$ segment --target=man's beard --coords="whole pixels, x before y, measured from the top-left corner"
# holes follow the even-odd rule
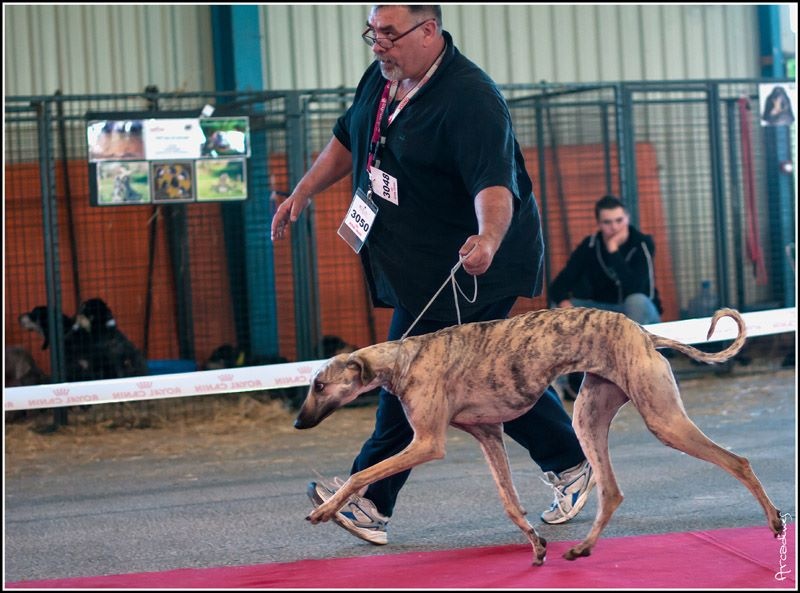
[[[382,74],[385,79],[394,81],[395,80],[399,81],[403,79],[403,74],[400,68],[394,63],[381,61],[379,59],[379,63]]]

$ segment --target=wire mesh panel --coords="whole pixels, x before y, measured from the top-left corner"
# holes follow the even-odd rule
[[[316,259],[320,300],[320,316],[323,339],[328,346],[320,351],[320,356],[327,357],[332,355],[336,346],[340,349],[363,347],[386,339],[391,311],[372,307],[367,284],[363,274],[359,257],[338,235],[337,231],[353,198],[352,177],[348,175],[332,187],[314,198],[313,211],[315,229]],[[332,138],[332,132],[336,119],[343,114],[352,100],[352,93],[331,92],[314,94],[307,99],[304,110],[306,125],[306,162],[309,167],[319,152]]]
[[[277,358],[282,354],[277,343],[274,348],[253,348],[253,332],[276,324],[276,316],[255,319],[247,288],[254,280],[246,275],[245,264],[268,270],[269,286],[274,287],[269,229],[271,210],[259,222],[256,240],[245,235],[253,229],[242,222],[248,204],[268,202],[270,193],[266,162],[248,168],[249,201],[236,203],[149,204],[100,207],[91,205],[86,126],[88,113],[199,113],[205,103],[217,103],[218,113],[243,113],[250,118],[254,148],[265,154],[270,144],[286,145],[283,116],[275,125],[274,114],[282,109],[282,99],[238,97],[240,104],[230,104],[231,97],[211,95],[165,95],[151,92],[140,95],[95,97],[47,97],[53,116],[46,133],[51,139],[52,161],[42,161],[37,147],[37,125],[30,98],[8,99],[5,126],[6,156],[5,174],[6,246],[6,318],[14,321],[6,326],[5,343],[22,345],[32,353],[35,361],[49,376],[58,372],[50,367],[50,352],[41,349],[43,338],[16,323],[20,315],[39,306],[53,305],[73,319],[82,302],[99,297],[111,310],[116,326],[149,361],[185,361],[201,369],[221,345],[229,344],[253,363]],[[58,251],[55,263],[61,278],[57,302],[50,302],[45,284],[43,200],[55,201],[58,220]],[[41,172],[51,171],[55,181],[52,197],[42,188]],[[151,365],[150,372],[165,372],[170,366]],[[270,247],[266,252],[257,252],[258,239]],[[262,290],[258,298],[278,300]]]
[[[152,89],[136,95],[7,97],[5,119],[5,345],[19,347],[43,373],[38,382],[91,379],[69,355],[65,338],[82,303],[98,297],[111,309],[115,326],[148,364],[142,374],[320,358],[385,340],[392,311],[372,307],[358,256],[336,234],[353,194],[349,175],[315,197],[287,240],[271,242],[269,229],[279,192],[290,192],[330,140],[334,123],[352,102],[352,89],[270,93],[161,93]],[[554,279],[579,241],[596,230],[594,203],[606,193],[622,197],[632,214],[632,223],[655,238],[656,282],[665,308],[664,321],[700,314],[699,298],[707,288],[716,304],[751,310],[794,305],[794,162],[796,123],[764,127],[759,94],[762,80],[584,85],[519,85],[503,88],[542,215],[546,246],[546,281]],[[91,204],[86,127],[88,113],[200,113],[204,105],[213,103],[218,113],[247,116],[253,146],[247,169],[247,201],[225,203],[137,204],[102,208]],[[513,314],[549,306],[546,293],[534,299],[518,299]],[[43,321],[62,324],[60,342],[47,343],[55,334],[30,331]],[[36,321],[34,311],[40,305],[54,310]],[[21,379],[6,374],[7,387]],[[25,327],[18,319],[30,313]]]
[[[783,288],[796,282],[792,274],[786,274],[784,244],[794,244],[794,231],[771,232],[780,220],[793,220],[794,191],[784,188],[783,209],[773,204],[780,199],[778,186],[785,174],[769,164],[779,152],[789,153],[777,145],[775,136],[788,135],[789,128],[775,129],[761,127],[758,109],[758,84],[751,82],[722,84],[664,84],[630,85],[633,136],[637,146],[636,175],[639,207],[643,204],[641,190],[647,186],[661,195],[664,235],[657,248],[669,257],[668,265],[674,279],[677,314],[680,318],[703,316],[720,305],[735,307],[743,311],[793,305],[793,299],[782,299]],[[651,147],[650,160],[645,162],[639,158],[641,144]],[[645,232],[658,232],[658,227],[643,225]]]
[[[541,211],[545,235],[546,260],[545,279],[547,285],[564,266],[572,250],[588,235],[595,231],[594,203],[605,194],[620,194],[620,169],[622,164],[618,157],[617,93],[615,87],[553,85],[540,88],[533,94],[521,95],[521,89],[509,102],[514,126]],[[533,299],[519,299],[513,314],[548,306],[546,294]]]
[[[631,92],[633,141],[637,145],[635,168],[637,182],[635,188],[640,210],[650,195],[655,196],[657,217],[642,225],[642,231],[654,235],[656,247],[656,269],[658,274],[665,268],[673,282],[671,293],[662,296],[667,312],[665,320],[686,317],[687,304],[701,278],[713,278],[715,274],[716,248],[714,241],[711,159],[707,94],[701,90],[669,94],[656,91]],[[664,294],[664,285],[658,288]]]

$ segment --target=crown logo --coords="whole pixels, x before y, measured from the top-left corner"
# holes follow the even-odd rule
[[[223,382],[227,382],[232,381],[233,377],[233,374],[225,374],[218,376],[218,379]]]
[[[152,387],[152,382],[146,381],[142,382],[137,382],[136,384],[139,389],[148,389]]]
[[[65,396],[69,394],[69,389],[67,388],[57,388],[59,389],[54,389],[53,388],[52,393],[57,396]]]
[[[300,374],[307,374],[311,373],[313,367],[306,365],[303,366],[301,366],[297,369]]]

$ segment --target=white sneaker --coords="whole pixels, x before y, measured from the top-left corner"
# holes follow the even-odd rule
[[[372,501],[357,495],[351,495],[349,499],[333,518],[334,522],[356,536],[375,545],[384,545],[388,543],[387,530],[388,518],[379,513]],[[334,478],[332,487],[322,482],[310,482],[306,492],[316,508],[329,499],[344,483],[338,478]]]
[[[549,509],[541,513],[541,521],[550,524],[559,524],[564,523],[575,517],[585,505],[588,500],[588,496],[595,483],[593,472],[588,460],[585,460],[574,467],[563,471],[559,474],[552,472],[545,472],[546,479],[541,480],[553,488],[555,497]]]

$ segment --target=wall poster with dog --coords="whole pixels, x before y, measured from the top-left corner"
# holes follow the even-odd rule
[[[762,126],[788,126],[793,124],[795,120],[796,104],[796,84],[766,83],[759,85],[759,92],[760,118]]]
[[[90,199],[91,206],[112,206],[154,203],[237,201],[247,200],[247,159],[250,155],[249,121],[247,116],[185,118],[162,113],[157,118],[150,114],[87,114],[87,136],[89,160]]]

